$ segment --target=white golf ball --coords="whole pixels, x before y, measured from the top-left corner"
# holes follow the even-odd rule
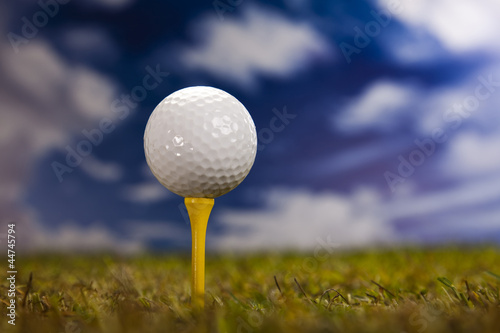
[[[245,107],[233,96],[219,89],[203,86],[196,86],[178,90],[167,97],[155,108],[148,121],[144,136],[144,147],[147,162],[152,172],[161,184],[173,192],[184,197],[205,198],[215,198],[230,191],[240,184],[250,171],[256,155],[257,139],[254,122]]]

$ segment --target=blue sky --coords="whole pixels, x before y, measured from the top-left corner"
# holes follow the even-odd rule
[[[23,248],[34,251],[107,249],[122,252],[190,248],[190,233],[182,198],[163,188],[150,173],[144,158],[142,135],[148,118],[155,106],[170,93],[187,86],[210,85],[228,91],[247,107],[257,126],[259,148],[255,164],[247,179],[235,190],[217,199],[208,228],[208,245],[211,249],[242,250],[298,248],[311,250],[325,239],[339,248],[391,244],[500,241],[500,51],[500,5],[494,0],[458,3],[448,0],[302,1],[196,1],[72,0],[56,2],[2,4],[0,81],[1,113],[0,222],[17,222]],[[69,150],[80,155],[68,157]]]

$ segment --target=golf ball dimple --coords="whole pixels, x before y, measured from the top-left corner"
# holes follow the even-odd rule
[[[215,198],[230,191],[240,184],[249,172],[254,162],[257,148],[257,137],[254,122],[245,107],[233,96],[219,89],[202,86],[181,89],[168,96],[155,108],[148,121],[144,136],[144,145],[146,160],[152,172],[161,184],[173,192],[184,197],[196,197]]]

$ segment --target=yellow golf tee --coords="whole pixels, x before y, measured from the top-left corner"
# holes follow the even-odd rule
[[[192,237],[192,271],[191,284],[192,288],[191,293],[191,301],[194,306],[204,308],[205,281],[205,249],[206,231],[209,217],[214,203],[214,199],[208,198],[185,198],[185,204],[190,218]]]

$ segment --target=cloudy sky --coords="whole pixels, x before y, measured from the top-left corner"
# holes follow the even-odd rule
[[[143,132],[150,113],[163,98],[182,87],[207,84],[228,91],[247,107],[257,126],[259,147],[255,164],[247,179],[236,189],[216,200],[207,232],[210,249],[243,250],[286,248],[311,249],[326,242],[337,247],[370,246],[378,244],[430,244],[453,241],[464,242],[500,241],[500,2],[495,0],[465,1],[442,0],[276,1],[232,1],[42,0],[0,4],[0,155],[0,223],[0,239],[5,240],[6,224],[16,222],[20,248],[33,251],[102,249],[130,253],[147,250],[189,249],[190,231],[182,198],[163,188],[148,171],[143,152]]]

